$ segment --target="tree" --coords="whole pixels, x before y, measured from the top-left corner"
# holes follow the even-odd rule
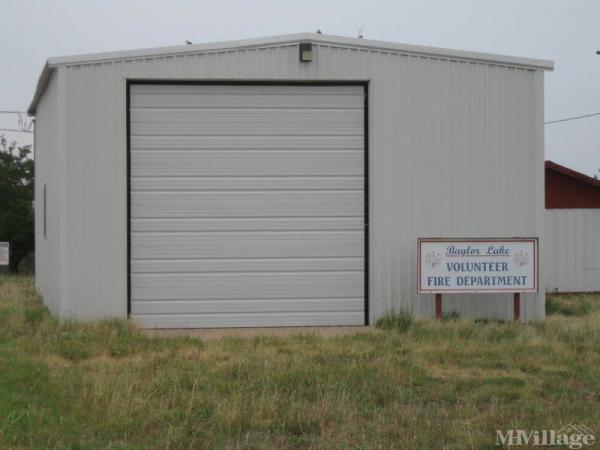
[[[10,245],[10,262],[9,269],[10,273],[16,273],[20,261],[30,252],[34,250],[34,219],[33,206],[34,184],[34,164],[31,158],[31,146],[25,146],[19,147],[16,142],[8,142],[4,135],[0,135],[0,241],[8,241]]]

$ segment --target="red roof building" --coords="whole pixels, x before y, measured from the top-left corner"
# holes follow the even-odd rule
[[[600,180],[595,179],[586,175],[550,161],[545,161],[545,205],[546,209],[551,209],[600,208]]]

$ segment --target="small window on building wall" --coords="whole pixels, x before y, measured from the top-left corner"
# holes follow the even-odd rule
[[[43,189],[43,233],[45,240],[47,236],[47,199],[46,184],[44,184]]]

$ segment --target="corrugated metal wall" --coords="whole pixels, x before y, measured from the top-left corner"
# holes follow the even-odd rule
[[[62,220],[60,208],[65,197],[62,192],[64,184],[62,175],[66,169],[60,165],[64,162],[64,152],[59,140],[64,137],[64,129],[59,121],[59,107],[60,97],[58,77],[56,73],[50,80],[45,93],[38,106],[36,118],[34,144],[35,172],[35,257],[36,287],[51,312],[58,315],[64,315],[61,305],[61,256],[65,249],[61,242],[61,226]]]
[[[545,260],[546,280],[546,287],[548,292],[555,292],[600,291],[600,209],[549,209],[545,211],[547,221],[546,238],[548,252]]]
[[[586,181],[587,176],[562,166],[556,164],[551,161],[546,161],[545,174],[545,207],[548,209],[600,209],[600,182],[593,180],[591,177]]]
[[[392,309],[409,308],[416,314],[433,314],[433,297],[416,295],[416,241],[418,237],[447,236],[451,237],[540,236],[543,230],[543,73],[539,71],[481,63],[320,44],[314,45],[315,60],[309,64],[298,62],[298,45],[290,45],[69,66],[64,69],[67,103],[64,117],[69,154],[68,171],[68,293],[78,317],[126,317],[127,261],[126,79],[201,79],[370,80],[369,127],[370,131],[370,309],[372,321]],[[512,317],[510,295],[471,296],[449,296],[444,308],[476,316]],[[545,296],[526,295],[521,314],[527,319],[544,317]]]

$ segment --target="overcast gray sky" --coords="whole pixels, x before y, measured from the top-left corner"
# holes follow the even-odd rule
[[[112,0],[102,1],[80,0],[0,0],[0,15],[3,32],[0,47],[3,65],[0,75],[0,110],[12,109],[25,110],[31,99],[39,73],[46,58],[52,56],[183,44],[186,39],[197,43],[320,30],[327,34],[355,36],[361,27],[366,38],[407,43],[548,59],[555,61],[555,71],[546,74],[545,97],[546,121],[600,111],[600,56],[595,53],[600,47],[600,0],[467,0],[361,1],[347,0],[255,1]],[[546,158],[591,175],[600,170],[600,115],[596,117],[546,126]],[[14,128],[17,119],[1,114],[0,128]],[[31,135],[5,133],[23,143],[31,143]]]

